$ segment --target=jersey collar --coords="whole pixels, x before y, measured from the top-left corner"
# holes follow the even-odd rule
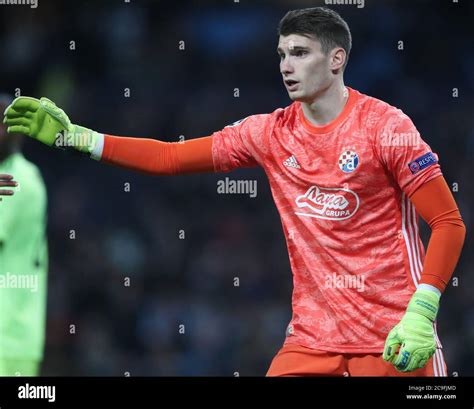
[[[334,120],[327,124],[323,126],[319,127],[313,124],[306,118],[302,109],[301,103],[298,104],[298,113],[299,119],[304,127],[308,132],[316,134],[320,134],[327,133],[332,131],[336,128],[347,118],[356,102],[357,98],[357,94],[354,90],[349,87],[346,87],[349,93],[349,96],[344,107],[342,112]]]

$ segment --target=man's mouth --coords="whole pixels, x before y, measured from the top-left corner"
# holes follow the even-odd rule
[[[291,91],[296,89],[299,83],[299,82],[294,80],[288,79],[284,81],[285,85],[286,85],[287,89]]]

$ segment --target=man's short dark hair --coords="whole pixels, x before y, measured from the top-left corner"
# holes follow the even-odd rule
[[[352,40],[349,27],[345,20],[335,11],[325,7],[314,7],[289,11],[280,21],[278,29],[278,34],[282,36],[287,36],[293,34],[301,35],[318,40],[321,44],[322,50],[326,55],[333,49],[337,47],[343,48],[346,53],[346,59],[344,69],[347,64],[352,44]]]

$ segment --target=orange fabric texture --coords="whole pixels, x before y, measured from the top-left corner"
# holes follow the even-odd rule
[[[428,223],[432,230],[424,262],[422,275],[420,283],[429,284],[436,287],[443,293],[452,275],[458,261],[464,241],[466,230],[456,203],[444,177],[440,176],[426,183],[416,190],[410,198],[420,216]]]
[[[169,175],[184,174],[204,172],[214,172],[214,168],[212,156],[212,137],[208,137],[198,138],[182,142],[169,143],[151,139],[139,138],[120,137],[109,135],[104,135],[104,147],[101,161],[153,175]]]
[[[433,356],[427,363],[425,367],[412,372],[404,373],[397,371],[393,365],[383,360],[382,354],[344,354],[315,350],[292,344],[286,344],[277,354],[273,360],[266,376],[447,376],[447,369],[441,349],[438,349]]]

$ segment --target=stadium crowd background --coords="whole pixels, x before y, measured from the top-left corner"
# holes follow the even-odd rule
[[[125,375],[263,375],[283,341],[291,313],[292,278],[283,234],[264,173],[259,169],[242,170],[229,174],[152,177],[100,164],[77,155],[57,152],[32,141],[25,141],[25,155],[40,167],[48,187],[50,264],[47,339],[42,375]],[[322,1],[130,1],[83,1],[65,2],[40,0],[37,10],[24,6],[0,6],[1,91],[12,93],[20,87],[22,95],[47,96],[66,110],[73,122],[107,133],[174,141],[208,135],[245,116],[273,111],[290,103],[279,74],[276,29],[279,19],[290,9],[321,5]],[[438,329],[451,375],[474,375],[474,254],[469,232],[473,222],[474,196],[471,173],[474,150],[474,71],[472,2],[430,1],[365,1],[365,8],[349,5],[335,7],[349,23],[353,36],[353,49],[345,76],[347,85],[399,107],[411,117],[421,134],[439,156],[447,183],[459,185],[455,195],[468,230],[465,247],[455,275],[460,285],[449,286],[442,300]],[[217,194],[217,182],[225,178],[258,180],[258,196]],[[425,225],[423,235],[426,246],[429,231]]]

